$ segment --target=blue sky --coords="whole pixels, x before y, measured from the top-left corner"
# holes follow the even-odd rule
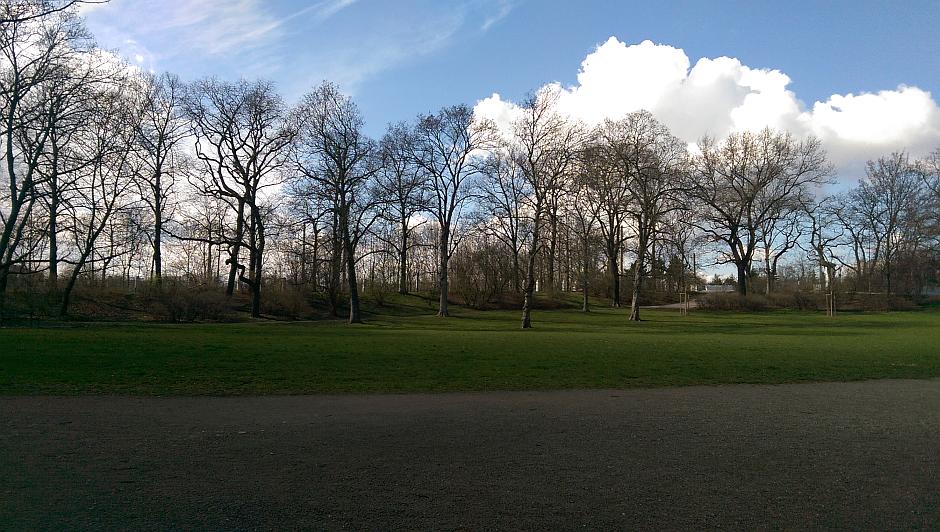
[[[839,120],[778,109],[768,113],[775,120],[832,136],[832,147],[846,165],[878,149],[921,149],[940,141],[940,114],[933,105],[940,90],[940,1],[868,2],[652,2],[497,0],[432,1],[328,0],[313,2],[279,0],[114,0],[86,11],[89,26],[102,46],[117,51],[147,69],[174,71],[187,80],[203,76],[271,78],[290,102],[324,78],[335,80],[356,98],[365,115],[369,134],[380,135],[387,122],[411,119],[417,114],[462,101],[472,105],[497,91],[503,100],[515,100],[549,82],[557,81],[566,87],[578,86],[582,62],[603,43],[622,59],[596,60],[595,72],[607,69],[622,72],[604,83],[641,84],[651,63],[632,59],[625,47],[647,40],[685,54],[691,67],[701,58],[734,57],[742,67],[724,72],[778,71],[788,78],[773,91],[790,94],[801,111],[812,111],[815,102],[825,102],[833,96],[887,91],[879,101],[835,100],[825,110],[830,116],[852,108],[852,120]],[[882,135],[874,129],[869,137],[852,136],[850,128],[869,117],[902,116],[906,119]],[[761,88],[733,86],[728,112],[733,114],[747,92],[770,93],[762,80]],[[704,124],[687,135],[719,131],[725,126]],[[902,94],[894,92],[902,85],[920,89]],[[709,100],[682,95],[707,107]],[[672,104],[666,99],[655,104],[666,110]],[[925,138],[915,136],[928,129],[937,129]]]

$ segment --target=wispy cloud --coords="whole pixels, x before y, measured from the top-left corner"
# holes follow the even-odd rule
[[[459,41],[461,32],[478,35],[480,25],[485,32],[510,14],[519,0],[457,0],[445,3],[434,0],[408,0],[396,5],[385,4],[358,10],[358,0],[319,0],[299,5],[267,0],[113,0],[85,12],[92,30],[105,47],[117,50],[131,61],[150,69],[175,71],[186,77],[210,75],[229,76],[263,76],[278,80],[290,96],[323,79],[332,79],[352,93],[365,83],[395,68],[433,54]]]
[[[308,8],[314,10],[320,19],[326,19],[357,2],[357,0],[326,0]]]
[[[107,4],[94,4],[96,9],[88,9],[84,13],[96,26],[109,25],[114,32],[124,32],[128,38],[149,37],[164,44],[170,53],[204,53],[215,55],[253,51],[275,44],[284,37],[282,29],[287,22],[307,15],[321,23],[357,2],[354,0],[324,0],[279,17],[266,0],[231,0],[227,1],[209,0],[113,0]]]
[[[359,0],[325,0],[303,8],[272,22],[265,27],[265,33],[280,27],[286,23],[294,19],[309,15],[314,17],[318,21],[324,21],[357,2]]]
[[[480,29],[485,32],[497,23],[507,17],[515,6],[515,2],[511,0],[497,0],[495,5],[496,10],[488,16],[485,19]]]
[[[315,79],[303,80],[308,84],[317,82],[322,79],[329,79],[336,82],[347,92],[355,93],[361,84],[388,70],[417,58],[429,55],[449,45],[464,24],[465,14],[462,9],[415,19],[409,23],[391,23],[371,28],[360,35],[358,39],[351,40],[340,47],[330,47],[308,61],[308,70],[314,73]]]

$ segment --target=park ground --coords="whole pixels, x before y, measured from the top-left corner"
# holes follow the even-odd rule
[[[451,320],[429,316],[424,309],[399,307],[354,326],[328,321],[303,323],[165,324],[48,323],[0,329],[0,529],[626,529],[753,528],[938,529],[940,518],[940,312],[846,313],[830,319],[819,313],[777,312],[745,314],[649,310],[643,323],[627,323],[625,311],[600,308],[588,315],[568,310],[537,312],[534,330],[519,331],[517,312],[458,310]]]
[[[817,312],[728,313],[696,311],[682,317],[676,309],[644,310],[644,323],[628,323],[625,310],[600,308],[588,314],[570,310],[536,312],[533,330],[520,330],[518,312],[455,309],[453,318],[440,319],[424,308],[400,306],[367,317],[365,325],[348,325],[340,321],[189,324],[121,323],[49,323],[33,326],[0,328],[0,395],[47,394],[236,395],[622,388],[707,384],[762,383],[940,377],[940,309],[887,313],[843,313],[833,319]]]

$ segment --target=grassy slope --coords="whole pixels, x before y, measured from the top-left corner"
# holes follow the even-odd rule
[[[412,312],[373,317],[363,326],[349,326],[338,322],[187,325],[132,324],[0,329],[0,394],[52,393],[219,394],[296,393],[616,387],[730,383],[777,383],[810,380],[846,380],[894,377],[940,377],[940,311],[873,314],[844,314],[832,320],[818,313],[708,314],[699,311],[685,318],[670,310],[647,311],[645,323],[627,323],[625,312],[605,309],[586,315],[573,311],[536,312],[534,330],[518,330],[518,312],[457,310],[457,317],[445,320]]]

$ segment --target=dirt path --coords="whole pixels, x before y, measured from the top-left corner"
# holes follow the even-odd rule
[[[686,305],[685,303],[670,303],[672,304],[654,305],[646,306],[642,306],[641,309],[674,309],[678,311]],[[697,309],[699,306],[698,301],[693,299],[689,301],[688,306],[689,309]]]
[[[226,398],[38,397],[0,398],[0,528],[247,529],[319,528],[332,529],[569,529],[831,527],[862,529],[940,528],[940,381],[873,381],[860,383],[701,387],[622,391],[510,392],[464,394]]]

